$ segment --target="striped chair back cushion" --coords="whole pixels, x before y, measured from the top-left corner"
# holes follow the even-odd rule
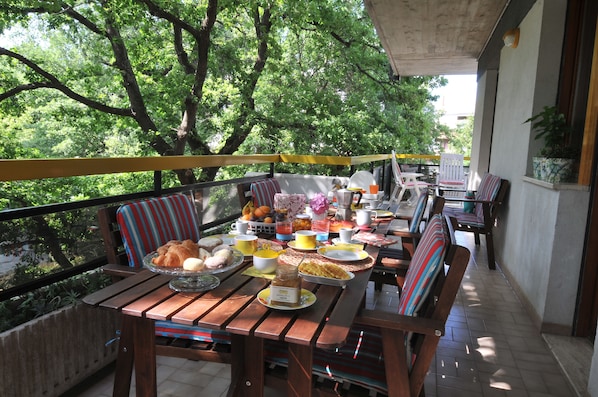
[[[129,262],[129,266],[138,268],[143,266],[142,261],[144,256],[171,240],[181,240],[190,239],[197,242],[200,237],[196,212],[193,204],[189,198],[181,193],[174,195],[149,199],[122,205],[117,211],[117,220]]]
[[[406,274],[404,284],[399,301],[399,314],[407,315],[411,316],[416,314],[420,304],[424,301],[430,290],[434,280],[443,267],[444,258],[449,240],[444,228],[443,223],[442,216],[438,214],[433,216],[426,228],[416,249]]]
[[[420,231],[420,224],[424,214],[427,202],[427,192],[423,192],[425,193],[421,193],[416,204],[410,226],[409,231],[411,233],[415,233]]]
[[[274,178],[269,178],[267,179],[254,182],[250,185],[250,190],[252,194],[254,205],[256,207],[263,206],[267,206],[274,209],[274,195],[277,193],[281,193],[280,183]]]
[[[475,197],[477,200],[490,201],[494,200],[497,194],[501,184],[501,177],[488,173],[486,173],[482,178]],[[483,205],[477,203],[474,212],[479,224],[480,223],[483,225],[484,218],[483,211]]]

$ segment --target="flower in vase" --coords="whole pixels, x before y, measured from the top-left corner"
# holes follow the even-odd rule
[[[314,214],[320,215],[328,211],[329,206],[329,202],[326,196],[322,193],[316,193],[309,203],[310,207]]]

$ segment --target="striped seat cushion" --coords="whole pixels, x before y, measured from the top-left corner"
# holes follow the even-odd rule
[[[192,201],[186,196],[182,194],[154,198],[122,205],[117,211],[117,219],[130,266],[138,268],[143,266],[142,261],[144,256],[171,240],[181,240],[190,239],[197,242],[200,237],[196,212]],[[155,325],[156,335],[173,338],[188,339],[210,343],[221,343],[230,344],[230,336],[226,331],[208,329],[178,324],[167,321],[156,321]]]
[[[274,195],[277,193],[281,193],[281,189],[278,181],[272,177],[268,179],[262,180],[254,182],[250,185],[250,189],[255,207],[263,206],[267,206],[274,209]]]
[[[333,351],[318,349],[314,349],[313,364],[313,373],[319,376],[339,382],[353,384],[378,392],[386,394],[387,390],[384,363],[382,352],[382,339],[379,328],[361,325],[356,325],[351,330],[346,344],[340,348]],[[443,226],[442,216],[438,214],[433,216],[425,230],[422,239],[415,252],[407,273],[399,304],[399,313],[410,316],[415,315],[421,303],[430,292],[434,279],[442,269],[448,243],[448,237]],[[267,362],[283,366],[288,366],[287,345],[281,342],[265,341],[265,358]],[[410,345],[410,338],[406,334],[405,343]],[[409,347],[406,359],[411,359]]]
[[[420,231],[419,229],[422,218],[426,207],[427,201],[427,197],[428,197],[426,192],[421,193],[416,204],[411,222],[409,230],[410,233],[415,233]]]
[[[231,337],[228,332],[221,330],[217,330],[179,324],[168,321],[155,321],[155,334],[158,336],[180,339],[188,339],[203,342],[210,343],[231,344]]]
[[[138,268],[143,266],[142,261],[144,256],[171,240],[181,240],[190,239],[197,242],[200,236],[195,208],[189,198],[181,194],[155,198],[122,205],[117,211],[117,220],[129,262],[129,266]]]
[[[334,381],[350,384],[354,384],[367,389],[386,394],[387,390],[382,353],[382,341],[379,329],[372,327],[360,326],[352,329],[344,346],[333,351],[318,349],[314,349],[312,374]],[[288,367],[288,358],[287,345],[282,342],[265,340],[265,359],[267,363]]]

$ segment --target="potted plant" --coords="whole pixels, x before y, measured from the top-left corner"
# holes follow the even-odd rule
[[[579,155],[579,150],[569,145],[567,140],[572,130],[563,114],[558,112],[556,106],[545,106],[541,112],[526,120],[525,123],[530,122],[533,131],[536,131],[535,139],[544,139],[544,146],[539,152],[538,156],[533,158],[533,166],[534,178],[554,183],[570,182],[574,174],[575,163]]]

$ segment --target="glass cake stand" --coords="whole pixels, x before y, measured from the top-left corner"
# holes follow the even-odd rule
[[[178,292],[198,292],[207,291],[216,288],[220,283],[220,279],[213,275],[235,269],[243,263],[244,255],[236,249],[232,249],[233,255],[233,259],[230,265],[221,268],[211,269],[205,268],[200,271],[194,271],[186,270],[181,267],[170,267],[158,266],[152,263],[152,259],[158,255],[155,251],[144,257],[143,262],[144,266],[153,272],[173,276],[173,278],[169,283],[170,288]]]

